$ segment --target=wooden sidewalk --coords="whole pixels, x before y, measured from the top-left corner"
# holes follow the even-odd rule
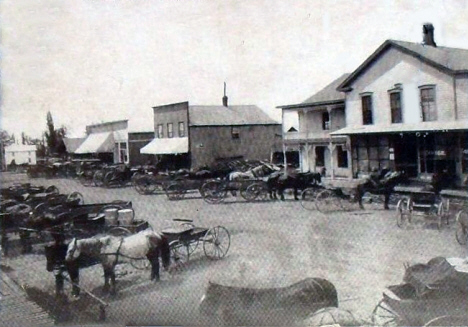
[[[33,301],[29,299],[25,291],[18,286],[7,274],[0,270],[0,327],[13,327],[20,326],[24,327],[29,326],[54,326],[54,320],[49,315],[49,314]]]

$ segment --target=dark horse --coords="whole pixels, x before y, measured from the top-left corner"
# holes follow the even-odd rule
[[[99,259],[103,267],[105,280],[104,293],[110,290],[111,294],[115,294],[115,267],[118,262],[133,260],[140,260],[146,258],[151,262],[151,280],[159,280],[159,257],[161,257],[164,268],[168,269],[170,262],[170,249],[168,241],[166,237],[150,230],[145,230],[136,234],[125,237],[106,236],[98,238],[93,238],[78,240],[74,238],[68,246],[65,260],[68,265],[70,274],[70,263],[74,262],[83,254],[90,258],[94,258]],[[71,280],[77,285],[79,280]],[[77,265],[74,265],[75,270]],[[74,276],[78,275],[75,272]]]
[[[284,189],[294,189],[294,199],[299,201],[298,194],[298,190],[303,190],[307,188],[312,186],[321,184],[321,174],[312,172],[304,173],[287,173],[283,171],[271,174],[267,179],[266,183],[270,194],[270,198],[277,199],[277,194],[280,196],[281,200],[284,200]]]
[[[363,183],[357,186],[357,194],[356,194],[359,205],[361,209],[364,209],[362,202],[363,195],[367,192],[374,194],[380,195],[384,195],[384,209],[389,209],[389,204],[390,196],[393,191],[395,186],[406,181],[406,177],[404,173],[397,171],[393,172],[386,169],[384,169],[379,173],[373,172],[367,180]]]

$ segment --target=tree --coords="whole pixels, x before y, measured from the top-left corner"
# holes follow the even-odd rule
[[[64,155],[66,154],[66,148],[63,140],[66,135],[66,128],[63,126],[57,130],[55,129],[53,119],[50,110],[47,114],[47,130],[45,134],[46,141],[49,154]]]

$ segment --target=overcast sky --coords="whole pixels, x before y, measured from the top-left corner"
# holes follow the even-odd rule
[[[230,104],[256,104],[275,117],[280,118],[280,110],[275,106],[301,102],[344,73],[352,71],[387,39],[422,42],[422,23],[431,21],[435,27],[435,39],[439,46],[468,48],[468,0],[438,1],[412,1],[252,0],[246,1],[208,0],[2,0],[0,4],[2,36],[2,91],[1,128],[16,133],[23,131],[32,136],[39,136],[46,127],[46,111],[52,112],[56,126],[66,125],[71,135],[80,136],[88,124],[125,118],[132,119],[132,129],[152,129],[152,106],[189,100],[191,104],[221,104],[223,84],[226,80]]]

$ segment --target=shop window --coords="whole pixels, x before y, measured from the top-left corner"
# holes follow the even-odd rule
[[[323,112],[322,115],[322,129],[325,130],[329,130],[330,128],[330,117],[329,112]]]
[[[184,122],[179,122],[178,127],[179,138],[180,137],[185,137],[185,126]]]
[[[172,138],[173,136],[173,123],[168,123],[167,126],[167,134],[168,138]]]
[[[343,144],[342,146],[337,146],[337,155],[338,167],[341,168],[348,168],[348,152]]]
[[[163,131],[163,124],[158,124],[157,127],[157,138],[164,138]]]
[[[317,146],[315,149],[315,162],[316,166],[320,166],[321,167],[325,166],[325,147],[323,146]]]
[[[436,158],[436,154],[434,141],[434,137],[431,135],[426,137],[422,137],[420,141],[419,153],[420,161],[419,159],[420,165],[420,173],[434,173],[435,162]]]
[[[435,98],[435,86],[421,86],[420,89],[421,112],[422,117],[422,121],[426,122],[427,121],[437,121],[437,114]]]
[[[128,156],[127,143],[125,142],[121,142],[118,144],[119,150],[119,162],[122,163],[128,163]]]
[[[232,139],[239,139],[240,137],[240,132],[238,127],[234,127],[234,125],[231,129],[231,133]]]
[[[391,92],[390,95],[390,99],[391,117],[392,123],[402,123],[402,113],[401,96],[401,92],[397,91],[399,92]]]
[[[361,98],[362,102],[362,106],[363,124],[365,125],[369,125],[373,124],[373,114],[372,101],[372,97],[369,93],[364,95],[363,94]]]

